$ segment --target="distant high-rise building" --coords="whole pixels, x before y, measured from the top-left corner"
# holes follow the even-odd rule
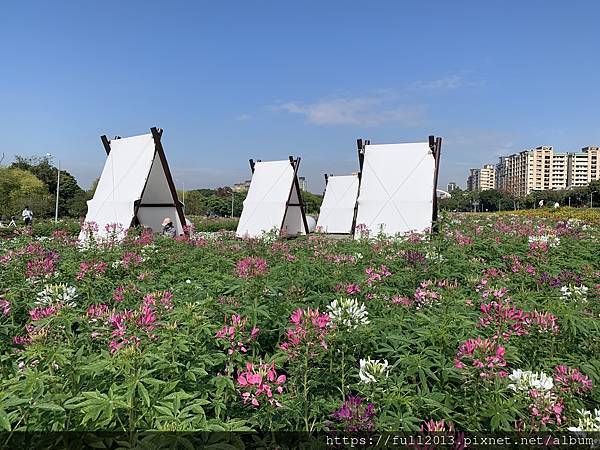
[[[237,192],[241,192],[248,191],[248,190],[250,186],[251,180],[246,180],[243,182],[237,183],[233,185],[232,190],[232,191]]]
[[[516,196],[525,196],[534,191],[547,190],[558,190],[587,185],[592,181],[600,179],[600,148],[588,146],[583,148],[581,152],[563,153],[555,152],[552,146],[541,146],[536,148],[501,158],[496,167],[498,189]]]
[[[469,176],[467,180],[467,190],[474,191],[480,191],[492,189],[496,189],[496,167],[490,164],[486,164],[481,168],[476,168],[470,169]]]
[[[472,168],[469,172],[469,177],[468,175],[466,186],[467,184],[467,189],[468,191],[472,191],[477,190],[477,187],[479,183],[480,173],[480,169]]]
[[[595,147],[589,146],[582,148],[582,152],[570,153],[567,156],[567,187],[575,187],[584,186],[593,181],[600,179],[600,147]]]
[[[307,182],[305,177],[298,177],[299,184],[301,192],[302,191],[306,191],[307,189]]]
[[[496,167],[491,164],[486,164],[480,171],[479,185],[478,189],[482,191],[485,190],[496,189]]]
[[[457,183],[453,182],[449,182],[447,185],[447,192],[452,192],[454,190],[458,189],[458,187]]]

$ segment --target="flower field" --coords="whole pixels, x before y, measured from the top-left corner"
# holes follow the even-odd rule
[[[81,248],[73,235],[60,230],[45,238],[23,235],[0,240],[0,429],[37,431],[86,430],[311,430],[376,431],[393,430],[439,431],[462,430],[600,430],[600,229],[575,220],[470,214],[445,217],[438,237],[415,234],[396,239],[334,239],[318,235],[292,240],[234,240],[229,232],[197,233],[173,240],[133,232],[122,242],[108,241]]]

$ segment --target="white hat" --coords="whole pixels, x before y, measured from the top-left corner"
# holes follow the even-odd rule
[[[168,224],[172,222],[172,219],[168,217],[167,217],[163,220],[162,225],[162,226],[166,226]]]

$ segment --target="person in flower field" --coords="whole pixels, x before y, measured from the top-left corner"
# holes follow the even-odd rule
[[[24,210],[22,212],[22,216],[24,220],[26,226],[27,226],[31,225],[33,218],[33,213],[29,208],[28,206],[25,206]]]
[[[174,226],[171,218],[167,217],[163,220],[162,225],[162,234],[163,236],[167,236],[173,238],[176,236],[176,230]]]

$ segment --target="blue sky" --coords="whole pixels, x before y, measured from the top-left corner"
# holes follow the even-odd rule
[[[87,187],[100,174],[105,157],[98,135],[140,135],[155,125],[165,129],[164,143],[173,175],[185,189],[228,185],[250,177],[248,158],[283,159],[291,154],[302,156],[301,173],[308,178],[310,191],[321,192],[323,172],[342,174],[357,170],[355,139],[363,136],[375,143],[424,141],[430,133],[444,137],[440,183],[456,181],[463,186],[469,168],[496,161],[498,156],[541,145],[554,145],[558,151],[574,151],[585,145],[600,145],[600,36],[597,23],[600,3],[592,1],[418,2],[303,1],[185,2],[118,1],[84,2],[4,2],[0,19],[0,47],[3,63],[0,69],[0,152],[6,152],[5,164],[16,154],[29,155],[51,153]]]

